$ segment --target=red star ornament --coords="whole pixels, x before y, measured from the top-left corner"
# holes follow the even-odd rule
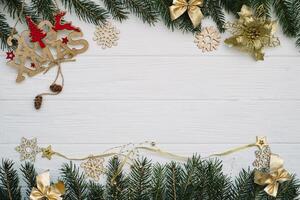
[[[5,53],[7,54],[6,59],[11,60],[13,60],[15,56],[14,52],[13,51],[9,51]]]
[[[63,37],[65,38],[62,38],[62,42],[63,44],[67,44],[69,41],[67,37]]]

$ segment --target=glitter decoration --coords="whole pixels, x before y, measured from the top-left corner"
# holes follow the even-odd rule
[[[98,42],[96,43],[101,46],[103,49],[110,48],[114,46],[117,46],[118,43],[116,42],[119,40],[119,36],[118,36],[120,32],[116,27],[111,24],[113,23],[107,22],[105,24],[98,26],[96,26],[96,30],[95,31],[93,40]]]
[[[271,151],[269,146],[264,146],[264,147],[255,151],[255,156],[256,158],[254,162],[253,163],[253,167],[254,165],[255,169],[263,172],[269,172],[270,168]]]
[[[15,148],[16,151],[20,153],[20,160],[22,161],[27,160],[31,160],[29,161],[34,162],[36,158],[36,155],[42,151],[42,149],[41,148],[37,146],[37,139],[35,138],[31,139],[27,139],[23,137],[21,139],[21,144]]]

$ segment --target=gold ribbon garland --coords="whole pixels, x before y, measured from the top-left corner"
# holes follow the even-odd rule
[[[49,200],[62,200],[62,197],[61,197],[65,192],[65,187],[63,182],[61,181],[60,181],[53,185],[50,185],[50,176],[49,171],[47,171],[37,176],[36,180],[37,184],[37,188],[34,187],[31,192],[30,196],[30,200],[40,200],[44,199]]]
[[[123,158],[117,171],[111,179],[111,183],[114,184],[115,180],[120,174],[126,164],[131,164],[133,160],[133,156],[138,154],[140,150],[150,152],[158,155],[161,157],[169,158],[175,160],[185,162],[190,158],[186,156],[181,156],[161,149],[153,142],[147,142],[136,144],[128,143],[128,144],[108,149],[100,154],[83,157],[69,157],[59,152],[53,151],[51,145],[45,148],[41,148],[43,158],[48,158],[50,161],[54,155],[71,161],[82,161],[94,158],[106,158],[115,156]],[[269,173],[255,170],[254,181],[257,185],[265,186],[265,192],[271,196],[275,197],[277,196],[279,184],[292,179],[288,172],[284,169],[283,165],[284,161],[279,155],[271,154],[269,169]],[[44,196],[50,200],[61,200],[60,196],[64,194],[64,186],[62,182],[59,182],[53,186],[50,186],[50,181],[49,172],[45,172],[37,177],[37,188],[33,188],[30,198],[33,200],[38,200]],[[208,157],[202,157],[202,159],[206,159],[217,156],[220,157],[235,153],[249,148],[256,147],[261,150],[269,146],[266,140],[266,137],[256,137],[256,142],[248,144],[219,153],[209,155]]]
[[[266,186],[264,190],[266,193],[273,197],[276,197],[278,192],[279,184],[286,181],[291,180],[291,177],[287,170],[286,171],[283,167],[283,161],[281,157],[275,154],[271,154],[270,167],[270,173],[266,173],[258,171],[255,171],[254,178],[254,182],[259,185]]]
[[[172,21],[177,19],[178,18],[187,11],[190,19],[195,29],[200,23],[204,16],[203,15],[200,8],[203,4],[203,0],[173,0],[173,5],[169,7],[170,13],[170,14]]]

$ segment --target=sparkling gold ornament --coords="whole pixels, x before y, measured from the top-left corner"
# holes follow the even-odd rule
[[[30,200],[62,200],[62,197],[61,197],[65,192],[65,187],[63,182],[61,181],[60,181],[53,185],[50,185],[50,176],[49,171],[47,171],[37,176],[36,180],[37,184],[37,188],[34,187],[31,192],[30,196]]]
[[[27,139],[23,137],[21,139],[21,144],[15,148],[16,151],[20,153],[20,159],[21,161],[26,160],[31,160],[29,161],[34,162],[36,158],[36,155],[41,152],[41,148],[37,146],[37,139],[35,138],[31,139]]]
[[[263,148],[259,148],[259,149],[255,151],[255,156],[256,158],[254,162],[253,163],[253,167],[254,165],[255,169],[263,172],[269,172],[270,166],[271,151],[269,146],[264,146]]]
[[[201,32],[197,32],[195,35],[195,41],[194,41],[197,45],[199,49],[202,49],[202,52],[206,52],[216,50],[220,43],[221,37],[219,31],[215,28],[211,26],[212,27],[205,27]]]
[[[86,162],[81,163],[81,167],[83,168],[86,175],[90,178],[96,181],[98,181],[100,177],[100,175],[102,175],[104,171],[104,167],[103,162],[104,164],[104,159],[102,158],[90,156]]]
[[[202,0],[173,0],[173,5],[169,7],[171,19],[174,20],[175,20],[185,13],[187,10],[190,19],[194,27],[195,28],[200,25],[201,21],[203,18],[204,17],[202,13],[200,8],[203,4],[204,1]]]
[[[240,18],[236,22],[230,23],[231,22],[226,23],[225,28],[231,32],[233,36],[225,40],[225,43],[231,47],[232,46],[236,47],[242,50],[250,52],[256,60],[264,60],[264,53],[263,51],[264,47],[274,47],[280,45],[279,38],[274,36],[277,28],[277,22],[269,20],[264,17],[259,17],[255,16],[252,10],[248,7],[244,5],[239,13]]]
[[[101,46],[103,49],[110,48],[114,46],[117,46],[119,38],[120,31],[114,26],[110,22],[106,22],[105,24],[98,26],[97,26],[95,31],[93,40],[98,42],[96,43]]]
[[[42,148],[42,157],[44,158],[48,158],[46,159],[51,160],[53,155],[56,153],[52,150],[52,146],[50,145],[46,148]]]
[[[262,172],[258,170],[255,171],[254,178],[254,182],[259,185],[266,186],[264,190],[266,193],[273,197],[276,197],[278,192],[279,184],[286,181],[291,180],[291,177],[289,173],[283,167],[283,160],[280,156],[276,154],[272,154],[270,160],[270,172],[268,173]]]

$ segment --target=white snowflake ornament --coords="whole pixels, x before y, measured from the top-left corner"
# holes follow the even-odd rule
[[[96,43],[101,46],[103,49],[110,48],[114,46],[117,46],[118,43],[116,42],[119,40],[119,36],[120,32],[112,23],[108,22],[107,22],[102,25],[98,26],[96,26],[96,29],[94,33],[94,37],[93,40],[98,42]]]
[[[86,162],[81,163],[81,165],[80,165],[84,170],[85,174],[90,178],[96,181],[98,181],[101,175],[102,175],[104,171],[104,167],[103,162],[104,164],[104,160],[103,158],[99,158],[91,156],[90,156]]]
[[[221,37],[219,31],[215,28],[211,26],[212,27],[205,27],[201,32],[197,32],[195,35],[195,42],[199,49],[202,49],[202,53],[211,51],[216,50],[220,43]]]
[[[34,162],[36,158],[36,155],[42,151],[42,149],[41,148],[37,146],[37,139],[35,138],[31,139],[27,139],[23,137],[21,139],[21,144],[15,148],[16,151],[20,153],[20,160],[22,161],[27,160],[31,160],[29,161]]]

